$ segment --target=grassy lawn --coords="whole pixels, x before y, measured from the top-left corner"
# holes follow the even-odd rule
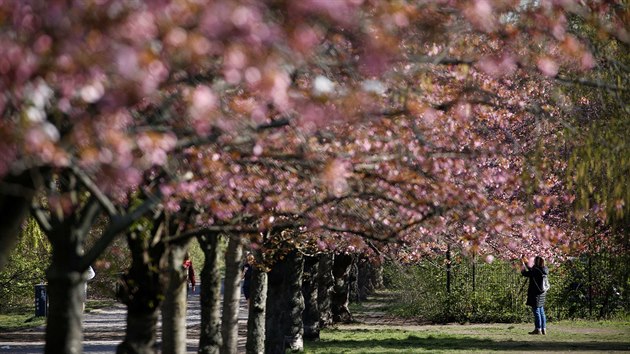
[[[305,343],[305,353],[374,353],[469,352],[566,352],[570,351],[587,352],[597,352],[630,351],[630,321],[605,321],[599,322],[577,321],[563,321],[549,324],[547,336],[527,335],[532,326],[528,324],[480,324],[458,325],[431,325],[398,327],[353,325],[346,325],[322,331],[320,341]]]
[[[0,314],[0,332],[6,332],[13,331],[35,327],[37,327],[45,324],[45,317],[35,317],[33,313],[35,311],[31,311],[28,314],[22,313]]]

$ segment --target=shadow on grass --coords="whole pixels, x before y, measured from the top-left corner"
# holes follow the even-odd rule
[[[441,337],[420,337],[411,335],[403,339],[377,339],[355,340],[324,340],[317,342],[310,342],[306,344],[307,351],[316,350],[343,352],[352,351],[374,353],[388,353],[395,350],[407,352],[415,348],[425,350],[460,350],[467,351],[471,350],[494,351],[619,351],[630,351],[630,343],[626,342],[554,342],[541,339],[541,341],[515,341],[511,340],[497,341],[487,339]]]
[[[382,311],[388,313],[397,307],[396,295],[393,292],[379,291],[369,295],[368,300],[358,303],[354,302],[350,304],[353,313],[359,313],[363,311]]]

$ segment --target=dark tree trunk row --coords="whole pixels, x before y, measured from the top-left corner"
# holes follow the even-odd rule
[[[353,262],[353,256],[344,254],[340,254],[335,256],[333,263],[333,270],[334,282],[333,291],[331,295],[331,305],[333,321],[339,323],[350,323],[353,319],[348,307],[350,296],[350,279],[351,266]]]
[[[349,301],[355,303],[360,303],[361,301],[359,291],[359,276],[358,257],[353,255],[352,260],[350,267],[350,271],[348,276],[349,288],[350,295],[349,296]]]
[[[302,291],[305,306],[303,314],[304,336],[304,340],[314,340],[319,339],[319,334],[320,330],[319,323],[318,292],[318,257],[305,257],[304,266],[304,271],[302,281]]]
[[[221,354],[231,354],[236,353],[238,341],[238,316],[240,301],[240,285],[242,272],[243,256],[243,246],[240,239],[235,236],[228,238],[228,244],[225,256],[225,272],[224,289],[221,331],[223,343],[221,349]]]
[[[185,255],[188,249],[188,242],[181,244],[171,244],[168,250],[168,284],[162,306],[162,353],[182,354],[186,353],[186,323],[187,301],[187,269],[182,266]]]
[[[156,352],[156,343],[158,312],[164,293],[166,285],[166,279],[161,272],[166,262],[166,250],[163,243],[152,244],[141,231],[127,232],[127,241],[131,250],[132,262],[130,269],[123,275],[122,282],[117,290],[117,296],[127,307],[127,327],[124,340],[117,348],[117,354],[144,354]],[[152,236],[158,231],[159,227],[153,229]]]
[[[251,282],[249,312],[248,317],[246,351],[249,354],[258,354],[264,352],[265,328],[266,307],[268,288],[268,282],[267,273],[255,267],[253,269]]]
[[[10,174],[6,175],[0,182],[7,190],[3,189],[0,195],[0,214],[2,217],[2,222],[0,222],[0,271],[8,260],[9,254],[13,249],[17,241],[23,223],[30,213],[31,202],[35,194],[41,185],[40,178],[34,178],[39,176],[40,172],[36,170],[27,170],[18,175]]]
[[[271,354],[284,353],[286,349],[297,350],[303,350],[303,333],[302,312],[304,308],[304,302],[301,291],[301,284],[303,268],[303,258],[300,252],[293,250],[285,258],[274,265],[268,275],[268,288],[265,345],[265,353]]]
[[[198,352],[200,354],[218,354],[222,344],[220,310],[220,296],[221,278],[219,270],[219,261],[220,257],[219,238],[218,234],[207,234],[199,237],[198,239],[205,257],[204,266],[200,273],[201,281],[200,295],[201,311],[201,321],[200,338]]]
[[[318,284],[318,294],[317,301],[319,313],[319,324],[320,328],[325,328],[333,324],[332,309],[332,295],[334,284],[334,276],[332,271],[334,260],[334,255],[331,253],[320,254],[317,267],[318,273],[317,286]]]

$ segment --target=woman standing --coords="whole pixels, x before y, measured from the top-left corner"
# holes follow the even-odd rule
[[[185,269],[187,282],[187,290],[188,288],[188,282],[190,282],[191,288],[193,294],[195,293],[196,285],[196,281],[194,268],[192,262],[188,253],[186,253],[184,257],[183,268]]]
[[[523,268],[521,272],[522,275],[529,278],[529,283],[526,304],[532,307],[534,318],[535,329],[528,334],[539,334],[546,335],[546,318],[544,308],[546,293],[543,289],[543,276],[548,276],[548,269],[545,265],[544,259],[540,256],[536,256],[534,262],[534,266],[530,268],[527,264],[525,258],[522,259]]]

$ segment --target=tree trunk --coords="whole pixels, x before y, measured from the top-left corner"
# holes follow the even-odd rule
[[[243,260],[243,247],[240,241],[237,237],[233,236],[228,239],[228,244],[225,256],[225,271],[224,292],[222,322],[222,332],[223,342],[221,348],[221,353],[226,354],[236,353],[238,342],[238,319],[240,300],[240,286],[242,270],[241,268]]]
[[[168,255],[168,285],[162,305],[162,352],[177,354],[186,353],[186,321],[187,299],[187,270],[183,266],[184,258],[188,248],[188,243],[183,244],[174,244],[169,248]]]
[[[82,325],[82,315],[84,284],[86,280],[83,274],[75,271],[70,271],[62,265],[56,264],[60,262],[58,261],[52,263],[47,275],[48,283],[49,309],[46,328],[46,338],[45,353],[50,354],[69,354],[82,353],[82,342],[83,338]]]
[[[373,283],[373,279],[374,267],[366,258],[359,258],[358,263],[358,277],[357,281],[358,287],[358,302],[366,301],[368,296],[373,293],[375,288]]]
[[[127,235],[128,244],[131,251],[132,261],[131,267],[123,276],[117,290],[117,298],[127,306],[127,326],[124,339],[117,349],[117,354],[147,354],[156,352],[156,336],[158,311],[164,294],[166,280],[161,271],[164,267],[166,251],[164,244],[160,242],[151,247],[148,238],[139,231],[129,231]]]
[[[286,349],[297,351],[303,351],[303,329],[302,314],[304,307],[304,302],[301,290],[301,283],[303,268],[303,258],[300,252],[292,251],[285,258],[274,265],[268,276],[268,288],[266,326],[265,353],[271,354],[284,353]]]
[[[49,309],[46,330],[46,341],[45,352],[52,354],[61,353],[65,354],[82,352],[82,320],[84,296],[84,286],[87,279],[87,273],[78,269],[81,260],[82,244],[87,233],[87,229],[77,228],[73,223],[75,214],[62,220],[54,219],[52,223],[52,228],[47,234],[52,246],[52,255],[50,267],[47,272],[49,303]]]
[[[331,306],[334,322],[348,323],[352,321],[352,316],[348,308],[350,291],[349,286],[349,276],[353,257],[345,254],[339,254],[335,256],[333,264],[334,287],[331,296]]]
[[[32,199],[41,184],[35,182],[32,176],[41,173],[38,171],[28,170],[16,176],[11,174],[3,177],[1,184],[8,187],[14,193],[2,191],[0,195],[0,215],[2,215],[2,222],[0,222],[0,271],[4,267],[8,259],[9,254],[13,249],[17,241],[21,228],[22,224],[29,214]]]
[[[371,264],[371,274],[370,276],[374,289],[381,289],[384,287],[383,278],[383,266],[380,262],[376,264]]]
[[[220,295],[221,277],[218,264],[220,255],[219,240],[218,234],[208,234],[198,238],[201,247],[204,253],[205,258],[204,265],[200,275],[201,286],[200,291],[201,315],[201,321],[200,336],[198,354],[215,354],[219,353],[222,342],[221,331],[220,306]]]
[[[156,338],[158,318],[158,314],[157,307],[142,309],[136,307],[128,309],[127,318],[127,326],[124,340],[117,348],[116,354],[149,354],[156,353]]]
[[[359,281],[358,257],[354,256],[352,262],[350,266],[350,270],[348,278],[349,288],[349,301],[355,303],[360,303],[359,294]]]
[[[318,257],[306,257],[304,263],[304,271],[302,279],[302,291],[305,306],[303,314],[304,332],[304,340],[315,340],[319,339],[319,334],[320,330],[319,323],[318,294]]]
[[[265,346],[265,320],[268,285],[267,280],[267,273],[254,266],[252,274],[250,294],[250,300],[248,317],[246,351],[247,354],[263,354]]]
[[[318,270],[318,295],[317,297],[319,313],[320,318],[319,321],[320,328],[325,328],[333,324],[332,317],[331,298],[334,285],[334,277],[332,271],[334,259],[334,255],[330,253],[319,255]]]

